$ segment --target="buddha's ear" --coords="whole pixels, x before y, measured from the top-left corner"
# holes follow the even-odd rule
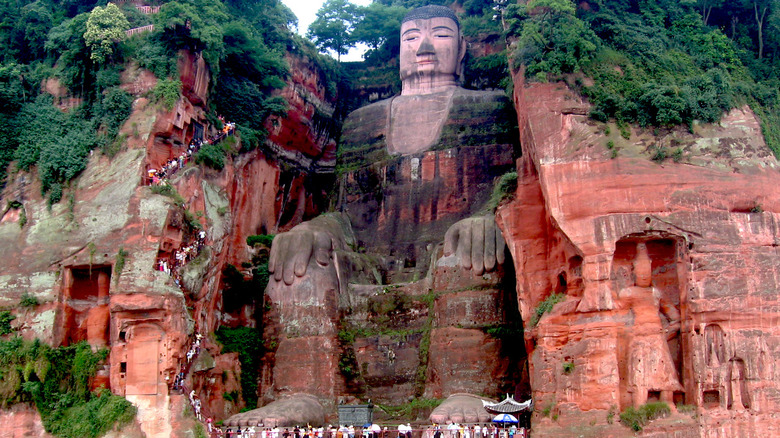
[[[460,38],[458,55],[458,62],[455,74],[458,79],[462,82],[465,66],[465,60],[467,44],[465,39],[461,34]]]

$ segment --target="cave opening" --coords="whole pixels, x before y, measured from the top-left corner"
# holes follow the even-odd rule
[[[63,295],[64,315],[64,328],[63,344],[68,345],[85,340],[96,346],[108,346],[109,316],[108,303],[110,288],[112,267],[108,265],[91,265],[93,266],[75,267],[67,268],[65,276],[65,290]]]

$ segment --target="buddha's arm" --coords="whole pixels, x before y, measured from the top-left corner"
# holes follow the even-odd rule
[[[495,219],[492,215],[463,219],[450,227],[445,235],[444,255],[448,257],[453,255],[457,257],[459,265],[465,269],[472,269],[477,274],[493,271],[497,265],[504,264],[504,256],[505,242],[501,232],[496,224]]]

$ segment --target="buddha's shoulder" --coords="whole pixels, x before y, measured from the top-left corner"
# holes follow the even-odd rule
[[[385,124],[388,116],[392,101],[392,98],[388,98],[361,107],[349,113],[345,121],[345,126],[356,123],[361,124],[370,123],[374,121],[380,121]]]
[[[361,165],[365,163],[378,162],[387,158],[386,132],[389,116],[389,112],[392,99],[385,99],[362,107],[349,113],[343,124],[341,138],[338,151],[339,161],[344,165],[348,167]]]

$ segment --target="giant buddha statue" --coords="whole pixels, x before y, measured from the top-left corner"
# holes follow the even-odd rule
[[[493,285],[501,279],[505,259],[505,242],[487,205],[497,178],[513,169],[518,153],[516,116],[504,92],[466,90],[458,85],[467,51],[456,14],[446,6],[426,6],[409,11],[401,25],[400,71],[402,94],[363,107],[349,114],[345,121],[338,152],[340,169],[337,211],[319,216],[274,237],[269,260],[270,281],[265,293],[266,309],[264,339],[276,349],[264,358],[261,398],[266,401],[304,393],[335,400],[344,392],[345,384],[338,367],[340,317],[355,299],[354,284],[410,284],[426,281],[426,288],[451,288],[453,281],[473,286],[489,278]],[[425,391],[429,396],[440,397],[474,388],[455,388],[446,377],[437,378],[437,388]],[[458,374],[431,365],[428,372],[458,378]],[[496,373],[486,372],[482,385],[491,385]],[[498,323],[507,315],[492,315]]]

